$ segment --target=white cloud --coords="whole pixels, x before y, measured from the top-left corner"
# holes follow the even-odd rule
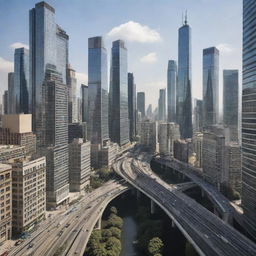
[[[23,43],[19,42],[16,42],[10,45],[10,47],[14,49],[17,48],[24,48],[22,47],[29,49],[29,46]]]
[[[145,25],[140,25],[142,24],[132,21],[128,22],[120,25],[116,27],[115,27],[108,32],[107,36],[111,37],[111,38],[127,40],[127,41],[144,43],[147,42],[151,43],[153,42],[157,42],[161,41],[161,37],[159,33],[156,30],[152,29]]]
[[[219,49],[220,53],[225,53],[223,54],[227,53],[226,54],[230,53],[234,51],[234,49],[231,45],[224,43],[220,43],[222,44],[218,44],[217,47]]]
[[[6,72],[12,72],[14,68],[14,63],[10,61],[3,59],[5,58],[0,57],[0,70]]]
[[[76,72],[77,84],[77,88],[80,88],[80,85],[83,84],[87,84],[88,80],[88,75],[84,73],[82,73]]]
[[[140,61],[143,63],[153,63],[157,61],[157,56],[155,52],[152,52],[140,58]]]

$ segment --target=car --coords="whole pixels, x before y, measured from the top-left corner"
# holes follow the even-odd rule
[[[17,242],[16,240],[15,246],[21,245],[20,244],[24,241],[22,240],[18,240]]]
[[[68,228],[70,224],[68,222],[65,226],[65,228]]]
[[[35,244],[31,243],[28,245],[28,249],[32,248],[34,245]]]

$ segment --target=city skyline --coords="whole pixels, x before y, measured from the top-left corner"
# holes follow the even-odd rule
[[[87,84],[87,39],[91,36],[103,35],[108,53],[108,62],[110,62],[111,42],[118,39],[124,39],[128,50],[128,71],[134,73],[137,90],[146,92],[146,106],[151,103],[156,108],[158,98],[157,96],[159,89],[167,87],[166,71],[169,59],[177,60],[177,47],[178,29],[181,25],[182,12],[188,9],[188,20],[192,30],[192,94],[197,98],[202,98],[202,50],[207,47],[216,46],[220,51],[220,74],[223,69],[241,69],[241,23],[236,17],[243,12],[239,1],[233,1],[231,6],[228,1],[223,2],[207,0],[197,1],[192,4],[185,0],[169,4],[163,2],[159,6],[154,3],[149,4],[163,13],[162,17],[152,20],[150,15],[151,11],[145,5],[146,11],[139,15],[137,6],[142,6],[146,1],[133,2],[129,5],[125,3],[118,3],[117,8],[126,10],[124,15],[115,14],[115,18],[110,19],[108,15],[102,15],[99,22],[91,24],[92,20],[90,12],[99,7],[109,8],[117,1],[112,1],[108,6],[103,2],[94,4],[89,1],[85,4],[80,1],[73,2],[71,11],[68,2],[64,1],[60,4],[52,0],[48,3],[58,9],[56,15],[56,22],[60,24],[70,37],[70,62],[77,73],[78,86],[76,91],[79,91],[81,82]],[[29,22],[28,11],[37,1],[32,0],[21,4],[16,1],[12,3],[0,3],[1,10],[12,10],[12,14],[17,9],[15,17],[9,18],[1,16],[2,22],[7,25],[2,31],[3,46],[0,51],[0,74],[2,95],[7,86],[7,72],[12,70],[14,51],[10,46],[19,48],[23,44],[28,45],[28,20]],[[221,12],[229,12],[217,20],[212,10],[221,3]],[[76,19],[70,19],[68,15],[77,12]],[[200,31],[206,31],[208,35],[201,38]],[[222,91],[222,76],[220,76],[220,91]],[[225,27],[229,29],[227,33],[223,33]],[[18,19],[20,23],[13,26]],[[121,38],[126,30],[125,38]],[[79,9],[85,10],[84,14]],[[204,14],[200,13],[204,8]],[[200,22],[204,19],[208,22]],[[201,18],[197,18],[199,13]],[[76,22],[80,23],[79,27]]]

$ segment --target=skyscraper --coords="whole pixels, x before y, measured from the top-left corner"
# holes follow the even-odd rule
[[[178,52],[178,80],[177,84],[176,113],[176,120],[180,126],[181,138],[188,138],[187,135],[186,129],[192,130],[192,122],[188,124],[188,123],[184,124],[184,120],[188,120],[191,118],[188,116],[193,111],[188,109],[192,106],[185,106],[185,99],[190,96],[191,98],[191,92],[188,92],[189,85],[191,91],[191,75],[192,77],[191,70],[191,29],[187,22],[187,18],[186,16],[183,26],[179,29]],[[184,106],[188,111],[184,111]]]
[[[135,139],[136,133],[136,86],[134,82],[134,78],[133,73],[128,73],[128,109],[129,113],[130,131],[130,139],[131,141]]]
[[[75,70],[70,67],[72,66],[68,65],[66,70],[67,74],[66,76],[67,80],[68,90],[68,121],[69,123],[76,122],[78,118],[78,117],[77,97],[76,93],[77,87],[77,80],[75,76]]]
[[[89,116],[88,107],[88,86],[83,84],[81,86],[81,92],[82,108],[82,122],[88,122],[89,119],[88,114]]]
[[[232,141],[237,141],[238,139],[238,107],[239,95],[238,74],[238,70],[224,70],[223,73],[223,124],[231,129],[230,130],[231,135],[230,136]]]
[[[124,41],[120,40],[112,42],[111,72],[110,75],[110,108],[109,112],[110,116],[110,137],[112,141],[117,143],[121,146],[129,142],[129,130],[128,107],[128,92],[127,69],[127,50]]]
[[[207,127],[218,123],[219,119],[219,51],[216,47],[211,47],[203,50],[203,127]]]
[[[89,106],[89,110],[88,133],[88,137],[92,144],[99,144],[102,146],[104,141],[106,141],[109,139],[108,116],[108,89],[107,66],[107,52],[104,46],[102,37],[93,37],[88,39],[88,86],[89,100],[88,98]]]
[[[203,104],[202,100],[196,99],[195,99],[194,116],[194,128],[196,132],[201,132],[202,130],[203,113],[203,111],[202,104]]]
[[[15,93],[14,82],[14,72],[10,72],[9,74],[8,72],[8,105],[7,109],[8,114],[12,114],[15,113],[14,105],[15,106],[13,103],[15,102],[15,98],[14,91]]]
[[[34,131],[41,130],[42,124],[42,85],[45,78],[45,72],[47,68],[47,65],[55,65],[58,72],[61,72],[62,80],[66,84],[66,70],[68,55],[68,37],[64,30],[63,30],[55,23],[55,9],[45,2],[40,2],[35,5],[36,7],[30,10],[30,33],[29,37],[30,61],[30,84],[32,99],[32,107],[33,129]]]
[[[3,96],[2,101],[3,99],[3,114],[6,114],[4,115],[8,114],[8,110],[9,102],[8,90],[5,90]]]
[[[25,48],[17,48],[16,50],[15,48],[14,65],[14,101],[12,101],[14,113],[18,114],[21,113],[28,114],[29,112],[30,105],[29,88],[29,50]]]
[[[255,71],[256,67],[255,54],[256,54],[255,45],[252,43],[256,38],[255,22],[256,18],[256,2],[253,0],[244,0],[243,3],[243,85],[242,108],[242,205],[245,218],[244,225],[253,237],[256,238],[256,213],[255,209],[256,205],[256,137],[255,135],[256,131],[255,115],[256,109],[256,75]]]
[[[161,121],[166,121],[166,89],[160,89],[159,92],[158,109],[158,120]]]
[[[172,60],[169,60],[168,62],[167,81],[167,108],[168,122],[175,122],[176,120],[176,92],[177,74],[177,66],[176,61]]]
[[[141,114],[142,120],[145,116],[145,92],[138,92],[137,95],[137,109]]]

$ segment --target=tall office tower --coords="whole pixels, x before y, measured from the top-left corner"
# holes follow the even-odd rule
[[[187,22],[187,18],[186,16],[183,26],[179,29],[178,50],[178,79],[177,83],[176,114],[176,121],[180,126],[181,138],[191,138],[192,136],[191,132],[192,128],[192,122],[190,123],[190,115],[192,115],[192,110],[190,110],[190,104],[187,106],[185,102],[186,98],[191,97],[191,88],[189,93],[188,87],[191,87],[192,75],[191,72],[191,29]],[[184,111],[185,107],[188,111]],[[188,104],[190,99],[187,99]]]
[[[193,147],[192,140],[190,139],[177,139],[179,140],[175,140],[173,144],[173,154],[174,158],[175,158],[183,162],[188,163],[189,163],[190,159],[191,155],[192,157]]]
[[[89,100],[88,98],[89,106],[88,134],[88,137],[92,144],[99,144],[102,146],[104,142],[109,139],[108,116],[108,88],[107,65],[107,53],[103,41],[102,37],[93,37],[88,39],[88,88]]]
[[[26,157],[26,151],[24,146],[12,145],[0,145],[0,162],[4,162],[9,160],[12,159],[20,158],[24,158],[25,155]]]
[[[14,63],[14,101],[12,102],[13,106],[14,113],[17,114],[21,113],[28,114],[30,110],[30,105],[29,84],[29,50],[25,48],[17,48],[16,50],[15,48]]]
[[[203,137],[203,133],[197,132],[195,133],[194,134],[192,139],[193,147],[193,151],[195,154],[196,159],[195,164],[196,167],[201,168],[202,166],[202,153]]]
[[[219,51],[216,47],[211,47],[203,50],[203,127],[207,127],[218,123],[219,119]]]
[[[149,119],[153,119],[153,113],[152,108],[152,104],[149,104],[146,112],[146,117]]]
[[[156,151],[157,141],[157,131],[156,122],[146,120],[141,122],[141,129],[140,127],[141,133],[139,134],[140,136],[140,144],[145,148],[143,149],[148,150],[154,152]]]
[[[238,111],[239,93],[238,70],[224,70],[223,73],[223,122],[224,126],[226,126],[230,128],[230,133],[231,141],[237,142],[238,140]]]
[[[68,64],[67,68],[67,72],[66,79],[67,77],[68,95],[68,123],[77,122],[78,116],[78,112],[77,114],[78,109],[77,104],[77,98],[76,94],[77,88],[77,80],[75,74],[75,70],[71,68],[70,64]]]
[[[168,61],[167,80],[167,116],[168,122],[175,122],[176,120],[176,92],[177,74],[177,65],[175,60],[170,60]]]
[[[82,122],[82,98],[81,97],[77,97],[77,122]]]
[[[10,72],[9,74],[8,72],[8,114],[14,114],[15,112],[14,106],[16,105],[14,105],[15,99],[15,94],[14,96],[15,91],[14,84],[14,72]]]
[[[89,120],[88,102],[88,86],[83,84],[81,86],[81,91],[82,107],[82,122],[88,122]]]
[[[20,233],[25,231],[32,227],[36,222],[41,220],[45,217],[46,205],[46,197],[45,193],[46,183],[46,160],[44,156],[39,158],[33,158],[15,159],[9,160],[8,164],[12,165],[12,184],[13,188],[12,193],[12,220],[13,230],[15,234]]]
[[[256,131],[255,115],[256,111],[256,72],[255,74],[256,64],[255,57],[256,51],[253,43],[256,38],[255,22],[256,20],[256,2],[253,0],[244,0],[243,3],[243,85],[242,108],[242,206],[244,210],[245,221],[244,226],[256,240],[256,213],[255,209],[256,205],[256,137],[255,135]]]
[[[12,114],[10,115],[3,115],[2,118],[2,126],[0,129],[0,144],[7,145],[15,145],[24,146],[25,148],[25,154],[32,154],[36,152],[36,136],[32,131],[32,125],[31,114]]]
[[[136,86],[134,82],[134,78],[133,73],[128,73],[128,110],[129,114],[130,130],[130,141],[132,141],[135,139],[136,135]]]
[[[47,181],[46,186],[46,192],[47,206],[48,208],[55,207],[69,198],[69,168],[68,145],[68,86],[62,83],[62,75],[57,71],[55,66],[49,65],[46,71],[46,77],[42,86],[43,112],[44,119],[42,121],[43,125],[42,142],[43,147],[42,151],[46,156],[47,171],[46,176]]]
[[[12,236],[12,167],[9,165],[0,163],[0,174],[1,180],[0,178],[1,195],[0,214],[1,218],[0,225],[1,234],[0,239],[0,243],[2,243],[7,240],[10,240]]]
[[[42,126],[42,86],[45,76],[45,72],[48,65],[55,65],[58,72],[61,72],[63,83],[66,83],[66,71],[68,55],[68,37],[64,30],[63,30],[55,23],[55,9],[45,2],[40,2],[34,6],[36,7],[30,10],[30,41],[29,45],[30,53],[30,82],[32,105],[33,131],[41,130]]]
[[[90,172],[91,168],[90,159],[90,143],[89,141],[85,142],[82,138],[77,138],[79,139],[74,139],[72,143],[69,144],[69,177],[70,191],[73,192],[78,192],[82,191],[85,187],[87,185],[89,185],[90,181]]]
[[[9,102],[8,104],[9,101],[8,90],[5,90],[3,96],[3,112],[5,115],[8,114],[8,110]]]
[[[159,93],[158,108],[158,120],[161,121],[166,121],[166,89],[160,89]]]
[[[141,114],[141,118],[144,119],[145,115],[145,92],[138,92],[137,95],[137,108],[138,112],[142,113]]]
[[[198,99],[195,99],[194,110],[194,130],[197,132],[201,132],[203,127],[203,101]]]
[[[121,147],[129,142],[129,130],[128,107],[128,92],[127,69],[127,50],[124,41],[120,40],[112,42],[111,74],[110,72],[110,103],[109,114],[110,118],[109,122],[110,126],[110,137],[113,142],[118,143]]]

